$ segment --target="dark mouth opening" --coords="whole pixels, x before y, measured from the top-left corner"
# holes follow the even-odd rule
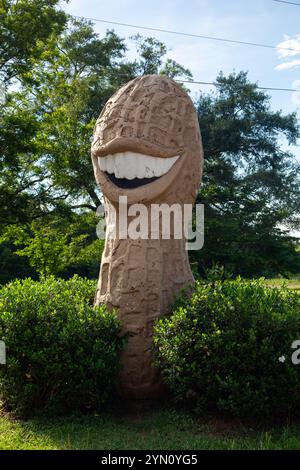
[[[150,183],[158,179],[160,177],[146,178],[141,178],[143,179],[135,178],[130,180],[125,178],[116,178],[114,174],[110,174],[106,172],[105,171],[106,176],[117,186],[123,189],[133,189]]]

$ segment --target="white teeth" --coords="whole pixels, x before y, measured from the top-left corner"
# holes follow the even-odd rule
[[[98,163],[99,167],[102,171],[106,172],[107,166],[107,162],[106,158],[99,158],[98,156]]]
[[[135,169],[136,177],[140,179],[142,179],[144,174],[144,168],[143,159],[141,158],[136,158],[136,164]]]
[[[106,171],[111,174],[114,173],[115,169],[115,155],[111,155],[111,158],[107,159],[106,166]]]
[[[163,174],[167,173],[180,156],[175,156],[168,158],[160,158],[132,152],[124,152],[105,156],[106,157],[98,157],[98,163],[101,170],[108,173],[113,174],[118,178],[132,179],[137,178],[141,179],[146,178],[150,178],[162,176]]]

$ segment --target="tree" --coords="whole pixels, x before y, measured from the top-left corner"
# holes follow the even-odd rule
[[[41,214],[41,209],[45,199],[45,188],[41,185],[38,189],[38,184],[45,180],[47,172],[36,165],[36,154],[37,150],[34,139],[39,127],[38,122],[38,116],[34,115],[20,93],[9,94],[9,86],[18,79],[21,88],[30,77],[30,71],[37,63],[47,48],[50,40],[54,41],[64,28],[67,20],[66,14],[61,10],[56,9],[59,0],[0,0],[0,81],[4,82],[7,89],[7,100],[1,104],[0,121],[1,132],[0,137],[0,168],[1,172],[0,187],[0,203],[2,208],[0,222],[1,226],[18,221],[22,223]]]
[[[104,246],[104,241],[96,238],[95,227],[97,221],[93,213],[87,214],[78,214],[71,223],[65,224],[61,217],[45,217],[41,219],[33,221],[30,226],[14,225],[8,225],[0,240],[3,243],[11,243],[18,248],[13,254],[23,257],[27,257],[29,265],[41,276],[61,274],[66,273],[68,268],[76,266],[78,274],[83,265],[87,266],[92,265],[96,259],[98,271],[102,251]]]
[[[163,44],[151,38],[143,40],[138,37],[141,54],[140,60],[129,62],[126,58],[126,44],[112,31],[108,31],[105,37],[100,39],[89,22],[70,19],[69,29],[58,38],[49,39],[47,48],[33,68],[24,75],[24,81],[22,89],[9,95],[2,121],[4,130],[2,152],[5,164],[1,197],[11,199],[17,194],[21,202],[30,194],[31,208],[26,207],[24,216],[32,210],[29,217],[34,218],[62,207],[72,210],[81,206],[94,211],[100,203],[99,192],[94,179],[90,157],[90,141],[96,119],[107,100],[121,85],[133,78],[143,70],[145,59],[153,72],[169,73],[173,75],[190,76],[190,72],[174,62],[163,61],[166,50]],[[13,136],[18,128],[21,139],[16,142]],[[42,202],[39,206],[34,203],[38,201]],[[7,141],[11,146],[8,150]]]
[[[224,265],[227,270],[247,276],[300,273],[300,257],[296,250],[296,239],[289,234],[290,230],[299,228],[300,201],[299,196],[299,163],[292,154],[281,147],[284,138],[288,144],[295,144],[299,135],[299,127],[295,113],[286,115],[271,110],[269,97],[254,84],[249,82],[246,73],[242,72],[225,77],[221,73],[216,79],[216,93],[208,95],[201,94],[197,106],[204,147],[205,163],[202,187],[199,196],[199,202],[205,203],[205,247],[198,253],[191,253],[192,260],[198,262],[200,272],[216,263]]]
[[[48,40],[51,36],[59,34],[65,26],[67,15],[61,10],[57,10],[56,7],[60,0],[0,0],[0,79],[6,82],[10,82],[14,77],[21,77],[30,70],[45,48]]]
[[[164,59],[167,53],[167,48],[165,44],[152,37],[144,38],[139,34],[136,35],[131,37],[136,43],[137,51],[139,55],[140,59],[136,64],[136,75],[157,74],[157,73],[169,76],[169,77],[174,78],[182,76],[188,79],[192,79],[192,75],[190,71],[170,58]]]
[[[96,34],[90,22],[69,18],[67,24],[65,14],[56,9],[57,0],[10,1],[0,2],[0,50],[3,61],[0,65],[0,72],[8,84],[16,77],[20,80],[18,89],[8,89],[7,99],[0,112],[0,202],[1,206],[0,235],[10,226],[13,232],[20,225],[28,236],[28,243],[35,243],[44,229],[57,231],[57,239],[67,231],[66,243],[80,232],[76,229],[70,234],[68,226],[96,211],[101,195],[96,185],[90,160],[90,141],[95,121],[109,97],[122,85],[136,76],[147,73],[167,74],[173,78],[192,78],[189,70],[168,58],[166,45],[153,38],[134,37],[138,53],[136,60],[128,60],[126,42],[110,30],[102,39]],[[292,145],[300,135],[295,114],[286,115],[271,111],[269,97],[248,80],[244,72],[224,77],[221,73],[216,80],[217,90],[214,94],[200,96],[197,106],[205,153],[205,171],[199,201],[205,203],[205,243],[203,251],[191,253],[191,258],[202,272],[216,263],[224,265],[227,270],[249,276],[253,275],[295,272],[300,270],[299,253],[296,249],[296,240],[289,235],[289,231],[299,226],[299,165],[291,153],[282,149],[283,138]],[[84,258],[89,250],[93,252],[95,230],[91,223],[83,226],[89,235],[77,255],[82,254],[80,269],[84,269]],[[11,239],[3,243],[0,259],[7,266],[7,259],[15,260],[16,256],[9,252],[16,250]],[[78,261],[65,263],[62,273],[79,267]],[[87,270],[94,273],[96,268],[89,263]],[[24,17],[30,25],[29,34],[24,24]],[[21,245],[22,250],[30,245]]]
[[[16,227],[20,223],[27,236],[27,241],[18,252],[23,255],[31,251],[33,258],[39,240],[50,237],[50,229],[40,239],[36,231],[42,230],[39,220],[45,217],[62,217],[64,227],[73,222],[79,211],[95,211],[100,202],[100,192],[96,185],[90,159],[90,140],[95,122],[102,108],[110,96],[123,84],[143,71],[145,59],[145,49],[152,56],[147,58],[147,64],[156,73],[170,73],[173,77],[191,75],[188,71],[175,62],[165,59],[166,50],[163,44],[151,38],[138,38],[139,45],[143,50],[139,59],[130,62],[126,58],[126,43],[112,31],[108,31],[104,38],[99,38],[90,22],[76,20],[69,18],[68,28],[59,34],[49,36],[45,45],[40,51],[38,60],[31,62],[31,69],[23,69],[21,85],[18,91],[10,91],[0,117],[0,122],[3,132],[0,137],[0,162],[1,168],[0,203],[3,209],[1,220],[0,234],[9,224],[15,235],[15,240],[19,240]],[[81,251],[81,264],[76,260],[76,267],[94,276],[97,268],[84,259],[88,252],[95,253],[94,244],[89,236],[89,247]],[[10,238],[10,245],[6,243],[2,246],[6,251],[12,247]],[[73,269],[71,263],[66,263],[65,269]],[[31,261],[37,270],[41,269],[35,261]],[[9,273],[5,273],[5,279],[9,278]],[[61,255],[61,244],[58,251]],[[57,241],[61,235],[57,234]]]

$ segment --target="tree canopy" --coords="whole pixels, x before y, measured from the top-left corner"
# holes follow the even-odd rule
[[[60,0],[0,0],[0,79],[10,82],[16,76],[21,77],[29,71],[37,59],[39,59],[43,51],[47,46],[48,41],[51,37],[60,33],[63,29],[66,23],[67,16],[63,11],[56,8]]]
[[[95,214],[101,195],[95,183],[90,160],[90,142],[95,121],[109,97],[122,85],[138,75],[153,73],[166,74],[173,78],[192,79],[190,71],[169,58],[166,46],[155,38],[131,37],[137,46],[136,60],[128,60],[126,41],[110,30],[100,39],[90,22],[69,17],[59,10],[55,0],[4,1],[0,3],[0,73],[7,86],[6,100],[0,111],[0,202],[2,210],[0,220],[2,283],[17,274],[16,263],[20,263],[20,275],[36,273],[67,273],[71,270],[97,277],[101,248],[95,232],[97,219]],[[203,182],[197,201],[205,203],[205,246],[200,252],[191,252],[191,258],[201,273],[216,263],[224,265],[227,270],[249,276],[300,272],[299,252],[289,230],[299,227],[299,164],[293,155],[285,149],[287,144],[295,144],[299,136],[299,128],[295,114],[286,115],[271,110],[269,97],[248,80],[246,72],[226,76],[220,74],[216,80],[216,93],[201,95],[196,103],[205,153],[205,164]],[[30,29],[26,28],[19,18],[31,18]],[[56,255],[51,257],[50,243]],[[25,266],[24,257],[32,260]],[[53,262],[60,255],[61,263]]]
[[[290,235],[291,230],[299,229],[300,199],[299,194],[299,163],[292,153],[284,149],[284,140],[289,144],[295,144],[300,136],[296,113],[285,115],[280,111],[271,111],[270,98],[254,84],[250,83],[245,72],[241,72],[224,77],[221,73],[216,80],[216,90],[214,94],[200,96],[197,106],[205,153],[205,165],[202,189],[199,194],[199,198],[205,205],[205,240],[204,249],[195,256],[202,271],[214,263],[220,263],[230,271],[247,276],[285,274],[299,272],[299,254],[296,250],[296,239]]]

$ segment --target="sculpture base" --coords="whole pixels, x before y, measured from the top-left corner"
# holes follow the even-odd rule
[[[163,397],[166,393],[167,389],[160,375],[159,371],[155,371],[156,373],[155,381],[151,383],[146,383],[134,384],[128,381],[128,375],[124,376],[120,375],[116,387],[117,394],[122,398],[126,400],[141,401],[141,402],[146,401],[157,400]]]
[[[144,415],[144,414],[153,412],[153,410],[157,410],[161,408],[162,404],[162,399],[151,399],[147,400],[145,399],[143,400],[125,400],[122,404],[122,413],[127,416],[139,418],[139,415]]]

